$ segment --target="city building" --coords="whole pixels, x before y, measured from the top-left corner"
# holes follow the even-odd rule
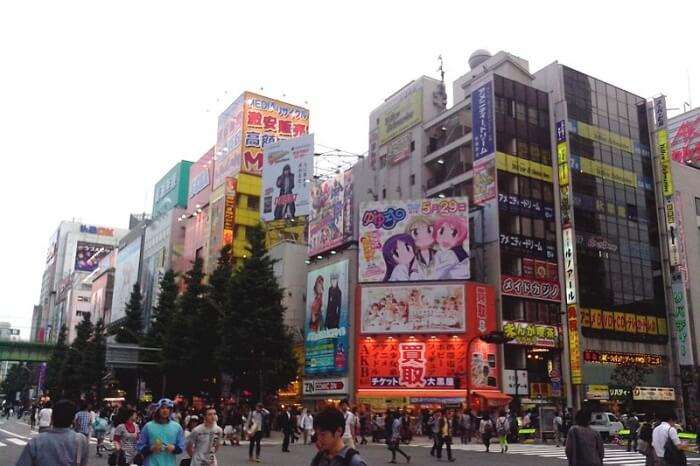
[[[62,325],[67,325],[71,339],[74,335],[74,325],[82,318],[82,314],[91,312],[90,305],[91,288],[89,284],[84,284],[83,280],[97,268],[100,260],[116,247],[120,239],[126,234],[126,230],[109,227],[96,226],[74,221],[63,221],[51,237],[43,277],[39,304],[41,308],[41,317],[36,313],[36,319],[33,319],[31,340],[41,342],[55,341]]]
[[[185,225],[185,236],[182,266],[187,270],[198,257],[205,261],[205,270],[208,269],[209,250],[208,246],[210,231],[209,209],[211,192],[211,185],[213,177],[214,155],[213,147],[190,166],[188,197],[186,211],[177,220]]]
[[[11,324],[7,322],[0,322],[0,340],[7,340],[16,341],[20,339],[20,330],[13,328]],[[19,363],[12,361],[0,361],[0,384],[6,378],[10,368]]]
[[[287,139],[307,134],[309,129],[309,113],[307,109],[249,92],[244,92],[219,116],[217,139],[214,155],[215,162],[211,185],[210,214],[209,257],[207,261],[207,272],[213,271],[221,246],[232,243],[234,262],[247,256],[246,229],[257,225],[260,220],[261,177],[263,165],[263,147],[282,139]],[[278,239],[293,237],[304,239],[305,222],[300,220],[286,225],[276,225],[268,229]],[[289,235],[280,235],[280,229],[286,229],[295,234]]]
[[[97,322],[101,320],[106,323],[111,322],[111,312],[114,288],[114,278],[117,250],[112,251],[99,262],[98,267],[84,280],[91,285],[91,297],[90,301],[91,307],[91,313],[93,322]]]

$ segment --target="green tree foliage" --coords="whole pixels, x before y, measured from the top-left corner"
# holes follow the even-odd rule
[[[264,232],[261,226],[247,230],[250,247],[250,253],[233,275],[230,285],[230,297],[229,304],[224,313],[221,334],[222,342],[220,352],[223,368],[234,377],[234,384],[239,388],[246,388],[258,391],[263,387],[272,392],[289,384],[296,376],[299,365],[293,355],[293,340],[291,332],[284,324],[283,320],[285,308],[282,303],[283,291],[280,287],[273,272],[274,261],[267,255]]]
[[[31,373],[27,366],[22,364],[15,364],[9,368],[6,377],[0,385],[0,392],[5,393],[8,400],[15,400],[17,393],[23,393],[23,391],[29,387],[31,380]]]
[[[178,294],[178,288],[175,280],[176,276],[172,270],[167,270],[162,278],[159,285],[160,291],[158,299],[158,303],[153,309],[152,320],[147,337],[147,344],[151,347],[161,348],[168,332],[168,328],[176,312],[176,305]]]
[[[84,360],[86,380],[83,381],[83,386],[92,388],[96,400],[102,399],[104,392],[104,379],[107,374],[106,365],[106,330],[104,321],[101,319],[95,324],[92,337],[88,342],[84,356]]]
[[[89,365],[89,353],[90,341],[93,335],[94,328],[88,314],[84,314],[83,319],[76,327],[76,337],[68,349],[64,366],[64,384],[62,392],[65,396],[76,399],[83,393],[91,387],[92,383]]]
[[[127,344],[141,344],[143,336],[142,301],[141,291],[138,283],[134,283],[130,299],[125,308],[125,318],[121,325],[116,330],[115,339],[118,343]]]
[[[645,385],[646,377],[652,373],[652,369],[649,365],[634,362],[630,363],[617,364],[611,376],[611,383],[613,384],[627,389],[627,394],[626,398],[623,402],[623,406],[630,408],[633,401],[633,396],[632,394],[634,387]]]
[[[45,385],[50,394],[59,394],[65,385],[65,373],[64,366],[68,351],[68,347],[66,342],[67,338],[67,329],[64,324],[60,329],[57,341],[47,364],[46,373],[46,380]]]

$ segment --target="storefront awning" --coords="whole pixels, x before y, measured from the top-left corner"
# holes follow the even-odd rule
[[[356,393],[358,397],[423,397],[456,398],[458,397],[466,399],[467,391],[459,389],[358,389]]]
[[[489,405],[504,405],[508,403],[512,398],[512,397],[501,392],[496,390],[472,390],[472,395],[476,395],[486,399],[489,403]]]

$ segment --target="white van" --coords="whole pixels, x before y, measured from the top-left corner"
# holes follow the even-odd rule
[[[600,433],[604,441],[608,439],[612,435],[616,434],[623,429],[623,424],[612,412],[596,412],[591,414],[590,427],[594,430]]]

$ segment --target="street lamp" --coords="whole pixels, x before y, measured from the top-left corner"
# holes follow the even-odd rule
[[[475,335],[469,340],[467,347],[467,405],[471,407],[471,402],[470,397],[472,389],[472,366],[471,349],[473,342],[479,339],[485,343],[500,344],[504,344],[514,339],[506,336],[503,331],[494,330],[489,332]]]

